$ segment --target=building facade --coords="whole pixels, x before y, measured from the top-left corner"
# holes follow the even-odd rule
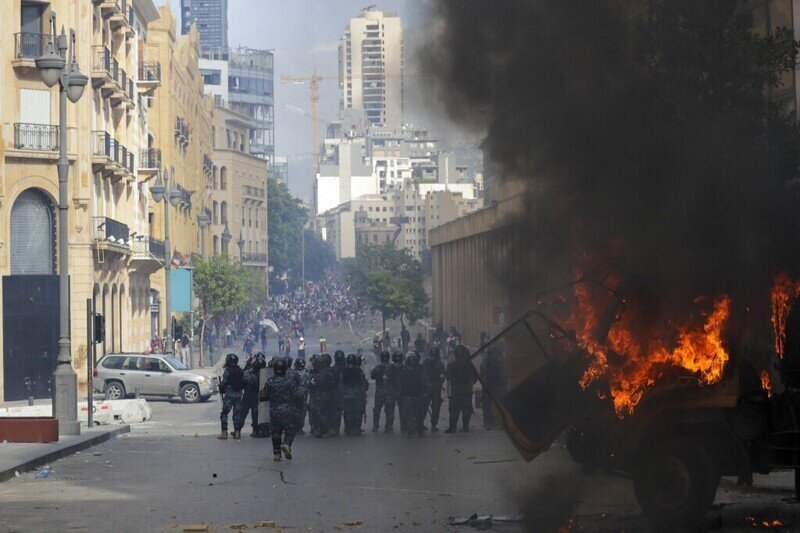
[[[167,260],[173,267],[191,268],[194,256],[204,248],[208,249],[210,240],[209,231],[201,232],[198,220],[201,209],[209,204],[208,194],[213,180],[212,145],[213,105],[204,92],[203,80],[199,68],[200,37],[194,28],[186,35],[176,35],[176,22],[167,4],[159,9],[161,18],[150,24],[146,55],[162,64],[160,97],[153,100],[150,109],[150,136],[148,142],[160,167],[146,180],[147,190],[159,179],[168,178],[170,187],[183,193],[178,206],[155,202],[149,197],[148,214],[148,228],[150,235],[162,240],[166,238],[165,215],[170,217],[170,249],[165,251]],[[153,334],[165,335],[168,327],[165,292],[165,270],[161,268],[151,275],[151,321]]]
[[[160,76],[158,63],[147,56],[148,25],[160,15],[151,0],[80,2],[73,0],[31,1],[10,0],[0,3],[0,34],[7,36],[0,44],[4,64],[0,68],[0,212],[0,273],[2,277],[2,329],[0,335],[2,350],[0,400],[51,396],[50,379],[55,363],[59,316],[57,272],[66,265],[69,269],[71,355],[81,388],[85,389],[87,361],[87,299],[106,317],[105,340],[98,345],[98,353],[138,349],[148,340],[150,273],[159,264],[158,247],[149,248],[148,199],[141,184],[149,174],[147,155],[150,99],[157,98]],[[57,229],[58,178],[55,164],[59,150],[58,87],[47,89],[34,63],[51,37],[50,16],[56,12],[58,25],[75,31],[74,52],[82,72],[90,78],[81,100],[67,106],[69,254],[67,265],[58,256]]]
[[[247,268],[257,272],[266,280],[268,259],[267,194],[268,171],[263,159],[250,153],[250,131],[255,125],[252,119],[228,108],[216,106],[213,132],[214,148],[212,157],[214,162],[212,189],[210,193],[212,249],[214,255],[228,254]]]
[[[195,24],[200,36],[200,42],[202,50],[228,50],[228,0],[181,0],[181,35],[188,35]]]
[[[398,128],[403,124],[404,102],[403,72],[404,68],[402,23],[396,13],[378,11],[373,8],[367,8],[357,17],[351,19],[339,44],[339,76],[341,95],[340,108],[344,110],[351,109],[362,110],[366,124],[381,124],[393,128]]]

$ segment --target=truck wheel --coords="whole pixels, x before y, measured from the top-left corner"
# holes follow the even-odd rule
[[[698,525],[713,503],[720,478],[717,466],[704,447],[692,439],[667,436],[654,440],[640,452],[633,474],[635,495],[642,509],[652,521],[661,527]]]
[[[569,428],[566,433],[565,445],[566,450],[570,457],[576,464],[593,469],[599,468],[603,463],[606,457],[602,429],[598,426],[587,424],[583,424]]]
[[[117,381],[110,381],[105,384],[104,392],[110,400],[126,399],[126,390],[124,386],[121,382]]]
[[[200,401],[200,391],[196,384],[191,383],[185,385],[181,388],[180,395],[184,403],[196,403]]]

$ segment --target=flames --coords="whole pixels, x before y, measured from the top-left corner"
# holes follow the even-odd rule
[[[766,370],[762,370],[760,377],[761,381],[762,390],[767,394],[767,398],[772,397],[772,389],[771,380],[769,374]]]
[[[786,331],[786,324],[789,313],[796,299],[800,293],[800,283],[793,281],[787,274],[779,274],[775,278],[771,294],[771,320],[773,328],[775,351],[779,358],[783,358],[785,353]]]
[[[665,366],[678,367],[695,374],[701,384],[714,384],[721,380],[725,365],[730,357],[723,344],[723,331],[730,314],[731,300],[725,295],[715,299],[711,310],[704,320],[686,323],[679,326],[671,325],[651,329],[637,321],[640,314],[634,309],[621,310],[614,319],[603,341],[596,340],[604,334],[601,311],[607,309],[612,296],[610,292],[600,294],[585,284],[577,284],[575,291],[577,308],[572,317],[578,343],[589,355],[589,363],[580,380],[580,384],[584,389],[601,378],[606,379],[615,411],[621,417],[631,414],[647,390],[656,383]]]

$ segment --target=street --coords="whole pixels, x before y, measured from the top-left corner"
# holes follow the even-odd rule
[[[573,529],[642,531],[648,529],[628,481],[602,474],[584,475],[559,444],[530,464],[523,462],[502,431],[482,431],[479,410],[470,433],[428,433],[422,438],[367,432],[364,436],[315,439],[306,434],[295,439],[294,460],[273,463],[268,439],[251,439],[247,424],[241,441],[217,441],[219,402],[217,398],[205,404],[185,405],[173,401],[151,400],[154,413],[152,422],[132,427],[131,433],[53,464],[50,477],[38,480],[34,471],[0,485],[0,531],[102,530],[107,531],[183,530],[194,524],[220,531],[235,526],[273,525],[283,531],[336,531],[341,529],[449,531],[448,518],[528,512],[528,524],[494,524],[497,531],[552,531],[569,524]],[[721,530],[749,530],[777,519],[788,530],[798,523],[798,508],[793,502],[790,475],[757,478],[757,489],[737,489],[732,480],[723,480],[714,510],[708,515],[706,527]]]

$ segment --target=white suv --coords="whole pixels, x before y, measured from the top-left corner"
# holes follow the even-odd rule
[[[110,399],[122,399],[138,390],[143,395],[174,397],[180,397],[184,403],[195,403],[207,400],[218,391],[213,379],[190,370],[180,361],[170,356],[129,354],[112,354],[101,358],[94,370],[94,391],[106,393]]]

